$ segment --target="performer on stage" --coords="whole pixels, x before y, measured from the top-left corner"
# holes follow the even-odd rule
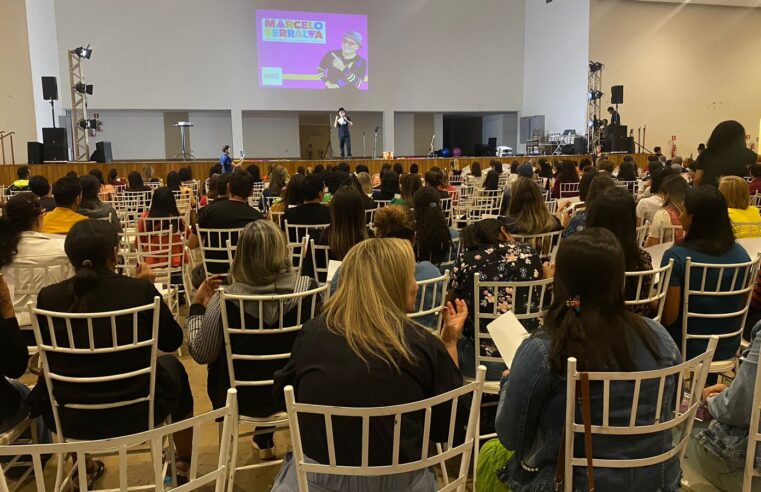
[[[347,157],[352,157],[351,144],[350,128],[353,124],[350,117],[349,118],[344,108],[339,108],[338,113],[334,121],[334,127],[338,128],[339,145],[341,153],[341,158]]]
[[[219,162],[222,168],[222,173],[231,173],[233,170],[233,161],[230,155],[230,145],[225,145],[222,149],[222,154],[221,154]]]
[[[621,122],[620,119],[620,115],[618,111],[613,107],[611,106],[612,107],[608,107],[607,112],[611,115],[610,120],[610,126],[614,126],[615,127],[620,126]]]
[[[341,49],[328,51],[323,57],[318,66],[317,73],[327,89],[359,89],[363,83],[367,70],[367,61],[357,54],[362,42],[362,34],[351,31],[344,34]]]

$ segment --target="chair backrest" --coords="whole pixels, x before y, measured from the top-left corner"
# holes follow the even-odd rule
[[[293,457],[296,468],[300,492],[308,492],[307,472],[331,475],[374,476],[407,473],[432,467],[451,459],[460,459],[458,477],[438,491],[464,490],[467,479],[471,453],[474,446],[478,445],[476,430],[486,368],[478,366],[475,381],[456,389],[422,401],[392,406],[355,408],[296,403],[293,386],[288,385],[284,390],[289,423],[293,445]],[[299,418],[310,415],[324,422],[329,464],[306,462],[302,441]],[[393,434],[388,436],[388,442],[393,444],[390,455],[390,465],[370,466],[370,433],[371,423],[393,420]],[[409,462],[401,462],[400,457],[401,428],[403,423],[414,419],[422,421],[422,443],[419,459]],[[446,445],[446,451],[430,455],[430,449],[433,408],[442,405],[451,405]],[[361,442],[359,466],[346,466],[336,462],[336,437],[343,441],[355,437]],[[362,436],[335,435],[333,431],[333,420],[349,420],[361,422]],[[470,405],[468,422],[463,442],[455,441],[457,407]]]
[[[449,179],[450,185],[455,186],[459,185],[462,181],[462,175],[460,174],[450,174]]]
[[[479,190],[469,197],[466,212],[466,223],[469,225],[483,219],[485,215],[498,215],[501,207],[503,195],[500,190]]]
[[[629,191],[635,195],[639,192],[639,181],[636,180],[632,181],[616,181],[615,183],[616,187]]]
[[[636,285],[636,289],[633,293],[633,297],[628,295],[625,301],[626,306],[632,307],[635,306],[652,307],[653,303],[657,303],[656,313],[651,319],[660,322],[665,303],[665,300],[673,267],[674,260],[670,259],[669,263],[665,266],[643,271],[625,271],[626,285]],[[649,282],[646,289],[646,282]]]
[[[579,188],[580,182],[570,183],[565,183],[561,182],[559,186],[559,198],[563,198],[577,196],[579,193]]]
[[[288,243],[287,245],[293,268],[297,275],[301,275],[303,264],[310,242],[310,235],[308,234],[302,238],[301,242],[297,243]]]
[[[517,241],[526,243],[533,247],[538,253],[542,261],[549,261],[553,264],[560,243],[563,231],[556,231],[546,233],[530,235],[516,234],[512,234],[512,237]]]
[[[481,339],[493,344],[491,336],[486,329],[487,324],[508,311],[512,312],[528,331],[532,331],[538,328],[541,320],[547,312],[552,299],[552,286],[555,280],[551,278],[533,281],[512,282],[492,281],[480,281],[480,274],[476,273],[474,277],[474,300],[472,308],[474,312],[475,352],[476,365],[491,362],[504,364],[504,360],[500,356],[494,357],[482,354],[481,349]],[[483,291],[489,291],[492,302],[481,302],[487,298]]]
[[[317,237],[323,230],[330,226],[330,224],[304,225],[305,224],[289,224],[287,220],[284,221],[287,240],[288,243],[300,243],[304,237],[309,236]]]
[[[377,211],[379,208],[375,207],[377,208],[367,209],[365,211],[366,224],[370,224],[369,225],[373,224],[374,220],[374,216]]]
[[[761,237],[761,222],[733,222],[732,224],[734,233],[736,237]]]
[[[760,253],[756,258],[748,262],[732,264],[714,264],[693,262],[689,256],[686,261],[682,314],[682,351],[683,361],[687,356],[687,345],[690,340],[706,340],[715,335],[721,340],[737,337],[739,346],[739,338],[743,331],[761,257]],[[704,308],[707,300],[712,297],[717,301],[726,298],[736,297],[736,308],[728,312],[710,312],[717,310],[708,308],[709,312],[695,310],[697,302],[702,302]],[[725,320],[721,324],[722,333],[705,334],[704,328],[700,333],[691,332],[690,325],[697,320]],[[719,324],[715,322],[711,326],[719,328]]]
[[[4,275],[8,283],[13,285],[13,302],[16,307],[16,313],[20,325],[29,326],[31,322],[25,309],[26,303],[31,301],[36,304],[37,296],[42,288],[65,280],[73,276],[74,270],[67,258],[38,265],[27,265],[15,263],[6,267]]]
[[[751,204],[757,208],[761,208],[761,193],[757,193],[751,196]]]
[[[602,415],[597,418],[594,413],[589,424],[592,436],[606,436],[611,439],[617,436],[623,446],[624,440],[645,439],[652,437],[654,445],[640,450],[637,455],[619,459],[595,458],[593,448],[592,465],[594,469],[603,468],[623,469],[648,466],[663,463],[675,457],[682,461],[690,437],[695,415],[700,403],[710,365],[718,340],[712,337],[705,352],[679,365],[656,370],[633,372],[587,372],[590,384],[590,393],[602,394],[602,403],[592,405],[593,412],[602,408]],[[577,410],[580,395],[577,389],[577,382],[581,380],[583,374],[576,370],[577,362],[572,356],[567,363],[567,384],[565,440],[565,474],[564,491],[569,492],[573,490],[573,467],[587,467],[587,457],[578,457],[574,454],[576,434],[584,434],[584,423],[577,417],[583,413]],[[632,398],[620,396],[622,391],[631,391]],[[687,403],[686,409],[682,407],[684,389]],[[641,407],[653,407],[655,411],[641,411]],[[661,449],[665,442],[670,444],[670,449]],[[668,398],[672,398],[671,405],[664,405]],[[612,386],[620,389],[615,392],[610,390]]]
[[[447,224],[451,226],[453,218],[453,199],[451,195],[447,198],[440,198],[440,207],[446,218]]]
[[[118,486],[107,490],[133,490],[134,485],[127,483],[131,476],[136,483],[137,470],[132,469],[128,459],[130,450],[150,446],[150,463],[152,471],[152,480],[145,476],[145,458],[134,464],[138,467],[141,487],[146,490],[151,487],[155,490],[164,490],[164,466],[162,452],[163,445],[172,435],[182,431],[194,429],[191,445],[190,467],[188,471],[188,482],[182,486],[182,490],[197,490],[214,483],[214,492],[224,492],[233,439],[234,420],[237,413],[237,392],[231,388],[227,394],[226,406],[197,416],[151,430],[143,432],[110,439],[50,444],[37,444],[6,446],[0,448],[0,456],[29,455],[33,464],[35,485],[37,491],[46,491],[49,485],[45,483],[46,475],[43,470],[43,456],[55,455],[59,458],[47,466],[65,466],[65,456],[71,454],[76,458],[79,482],[75,484],[84,492],[93,492],[106,489],[88,488],[86,468],[86,457],[113,453],[118,454],[118,473],[114,473],[114,480],[118,476]],[[216,466],[203,466],[204,473],[199,473],[200,441],[204,434],[198,431],[201,426],[215,426],[220,419],[222,424]],[[7,492],[8,488],[3,470],[0,468],[0,490]]]
[[[206,229],[198,227],[197,229],[206,277],[212,274],[226,276],[230,266],[228,247],[228,240],[231,245],[236,245],[240,234],[244,228],[228,229]]]
[[[154,190],[164,185],[163,184],[161,181],[157,181],[153,182],[151,181],[149,181],[144,183],[145,185],[153,190]]]
[[[442,271],[448,270],[452,271],[454,264],[458,257],[460,253],[460,237],[458,236],[453,238],[449,249],[444,260],[438,266],[441,272]]]
[[[640,248],[643,248],[649,235],[649,231],[650,225],[646,223],[640,226],[636,227],[636,231],[637,243]]]
[[[558,206],[557,199],[550,199],[552,200],[547,200],[544,202],[547,209],[549,213],[554,215],[557,211]]]
[[[185,261],[184,246],[184,240],[180,233],[176,232],[173,224],[166,223],[162,224],[166,229],[155,228],[145,232],[136,232],[136,250],[138,262],[150,265],[152,271],[156,277],[155,282],[167,285],[172,285],[172,273],[183,273]]]
[[[282,343],[278,344],[281,350],[271,353],[265,353],[261,350],[246,350],[246,348],[268,346],[263,337],[281,336],[290,332],[294,338],[305,322],[316,317],[320,298],[329,290],[329,284],[317,288],[296,293],[261,295],[239,295],[226,293],[223,287],[219,289],[222,322],[230,383],[233,388],[272,386],[274,370],[263,378],[247,377],[245,370],[257,365],[271,367],[274,361],[280,361],[283,367],[290,356],[290,349],[283,351]]]
[[[315,278],[321,285],[327,282],[328,268],[330,257],[330,249],[329,245],[317,245],[312,238],[310,241],[310,248],[312,260],[313,272]]]
[[[684,231],[681,225],[668,224],[664,224],[661,229],[660,243],[676,242],[677,243],[681,242],[684,237]]]
[[[173,191],[177,207],[180,214],[184,216],[184,215],[188,214],[191,208],[191,193],[183,193],[183,191]]]
[[[377,208],[381,208],[391,204],[391,201],[392,200],[374,200],[377,206]]]
[[[155,382],[159,320],[160,298],[156,296],[152,304],[114,311],[89,313],[56,312],[35,308],[32,303],[28,305],[57,431],[56,437],[59,442],[66,441],[67,427],[61,418],[61,407],[70,411],[82,411],[94,415],[103,410],[129,407],[143,402],[147,404],[146,429],[154,429]],[[134,354],[132,365],[128,371],[120,373],[103,363],[104,356],[116,352]],[[121,396],[111,395],[114,385],[121,383],[132,387],[135,380],[147,380],[142,396],[131,395],[130,400],[119,400]],[[58,401],[58,383],[68,388],[67,393],[88,394],[88,401]],[[73,362],[78,366],[87,367],[87,372],[82,374],[71,374]],[[98,383],[107,383],[110,387],[104,395],[97,392]],[[150,315],[150,328],[146,330],[146,317]],[[93,374],[93,367],[98,369],[101,374]],[[118,399],[105,402],[110,397]]]
[[[270,207],[267,214],[269,219],[277,225],[279,229],[284,229],[284,210],[278,211],[272,210]]]
[[[275,200],[279,199],[279,197],[277,196],[266,196],[268,197],[263,197],[263,203],[265,210],[265,211],[269,211],[271,207]]]
[[[444,274],[438,277],[432,279],[417,281],[418,289],[415,310],[407,314],[408,318],[416,320],[425,326],[436,331],[440,328],[443,317],[443,311],[446,307],[447,290],[450,276],[449,270],[445,270]]]

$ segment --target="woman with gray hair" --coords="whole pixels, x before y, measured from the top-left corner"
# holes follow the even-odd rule
[[[308,277],[300,276],[293,271],[284,233],[271,221],[260,220],[249,223],[240,235],[230,273],[231,284],[224,287],[226,293],[240,295],[277,295],[299,293],[318,288],[317,281]],[[225,396],[230,383],[221,315],[220,297],[216,290],[222,282],[218,277],[210,277],[199,287],[188,315],[188,341],[190,354],[196,362],[208,365],[207,391],[214,408],[225,406]],[[290,352],[299,330],[258,337],[242,336],[231,340],[236,352],[254,355],[280,354]],[[243,416],[266,417],[281,410],[270,386],[253,386],[238,389],[239,410]],[[264,327],[278,327],[281,315],[281,301],[260,303],[254,302],[245,303],[246,326],[258,328],[261,315]],[[320,298],[309,296],[300,303],[296,299],[282,303],[283,326],[291,326],[308,321],[312,313],[319,313]],[[286,359],[236,363],[236,378],[241,379],[271,379],[273,373],[285,365]],[[254,446],[259,449],[260,458],[267,459],[275,455],[272,433],[254,436]],[[232,301],[227,301],[228,316],[240,318],[238,305]],[[318,304],[312,310],[312,298]]]

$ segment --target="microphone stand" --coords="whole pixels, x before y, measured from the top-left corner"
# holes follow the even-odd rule
[[[363,158],[365,158],[367,157],[366,152],[365,133],[364,129],[362,133],[363,139]]]
[[[377,126],[374,131],[374,133],[373,154],[372,159],[377,159],[377,140],[378,132],[379,128]]]
[[[435,157],[434,146],[435,136],[435,132],[432,136],[431,143],[430,142],[429,152],[426,156],[430,158]]]

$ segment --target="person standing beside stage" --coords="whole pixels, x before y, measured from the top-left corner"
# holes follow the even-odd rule
[[[222,149],[222,153],[220,157],[219,163],[222,168],[222,173],[231,173],[235,167],[233,161],[232,157],[230,155],[230,145],[225,145]]]
[[[344,108],[339,108],[338,113],[334,121],[334,127],[338,129],[339,145],[342,159],[347,156],[352,158],[350,128],[353,124],[350,118],[347,114]]]

